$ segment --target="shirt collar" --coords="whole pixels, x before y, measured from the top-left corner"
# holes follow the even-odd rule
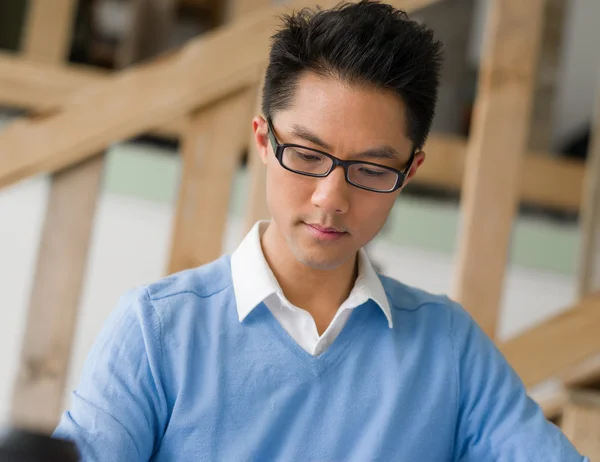
[[[277,294],[285,301],[285,297],[263,254],[260,239],[269,222],[263,220],[255,224],[231,256],[231,265],[232,277],[239,319],[241,323],[261,302],[273,294]],[[358,275],[355,285],[348,298],[342,306],[353,308],[371,299],[377,304],[386,316],[389,327],[393,327],[390,305],[383,286],[364,249],[360,249],[358,257],[359,261]]]

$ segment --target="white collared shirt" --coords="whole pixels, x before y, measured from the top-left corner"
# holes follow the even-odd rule
[[[353,309],[372,299],[381,309],[387,318],[389,327],[393,326],[389,302],[381,282],[363,249],[359,251],[358,275],[355,284],[348,297],[339,308],[332,321],[323,334],[319,336],[314,319],[307,311],[293,305],[285,296],[263,254],[260,239],[268,224],[267,220],[256,223],[232,255],[231,260],[232,278],[240,323],[263,301],[278,322],[297,343],[311,355],[318,356],[332,343],[343,328]]]

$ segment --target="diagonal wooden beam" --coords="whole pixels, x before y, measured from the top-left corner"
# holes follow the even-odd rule
[[[307,6],[310,2],[295,0],[284,6],[273,7],[254,14],[190,42],[180,50],[159,60],[122,72],[88,90],[82,90],[62,106],[62,112],[36,120],[21,120],[5,128],[0,134],[0,187],[39,173],[54,171],[80,161],[116,142],[149,130],[210,103],[245,87],[256,85],[258,68],[267,61],[271,36],[279,24],[279,15],[287,11]],[[434,3],[436,0],[393,0],[392,4],[410,12]],[[319,7],[328,8],[337,4],[337,0],[320,0]]]
[[[546,321],[522,334],[499,345],[500,350],[519,375],[527,387],[533,387],[547,380],[559,377],[562,373],[575,367],[591,356],[600,353],[600,293],[596,293],[585,298],[568,309],[563,313]]]
[[[14,106],[32,110],[38,113],[58,112],[63,102],[82,90],[110,78],[110,74],[90,68],[77,66],[64,66],[58,67],[43,65],[5,53],[0,52],[0,105]],[[584,162],[574,159],[561,159],[549,153],[530,151],[525,157],[523,167],[524,171],[534,171],[538,174],[521,179],[520,200],[525,203],[576,212],[580,206],[584,173]],[[430,137],[425,148],[429,156],[413,182],[460,192],[466,160],[467,140],[460,136],[433,133]],[[154,133],[168,137],[179,137],[185,123],[181,118],[166,124]],[[561,188],[554,187],[560,183]]]
[[[38,62],[25,56],[21,56],[0,51],[0,105],[32,110],[38,113],[58,111],[63,104],[76,93],[104,81],[111,74],[105,71],[91,67],[69,64],[58,66]]]
[[[77,66],[52,67],[0,52],[0,105],[14,106],[32,110],[38,113],[59,112],[62,103],[77,92],[110,78],[110,74],[90,68]],[[521,179],[520,198],[524,203],[574,212],[579,210],[584,172],[584,162],[574,159],[561,159],[549,153],[530,151],[525,157],[523,167],[525,171],[536,171],[536,175]],[[429,139],[425,148],[428,157],[413,183],[443,188],[460,192],[466,160],[467,141],[464,137],[434,133]],[[186,123],[180,118],[162,126],[154,132],[158,135],[173,138],[179,137]],[[561,188],[554,187],[560,183]]]
[[[87,66],[72,65],[54,66],[36,62],[27,58],[23,58],[7,53],[0,52],[0,106],[13,107],[30,111],[40,117],[51,115],[59,112],[64,104],[77,98],[85,98],[85,91],[92,91],[97,85],[110,79],[112,73]],[[151,131],[158,136],[169,138],[179,138],[185,122],[180,118],[166,123]]]
[[[58,112],[63,102],[82,90],[109,78],[111,74],[90,68],[70,65],[58,67],[43,65],[21,58],[0,52],[0,105],[14,106],[32,110],[38,113]],[[574,212],[578,211],[580,205],[584,168],[584,162],[574,159],[561,159],[549,153],[531,151],[525,157],[523,167],[525,171],[534,171],[538,174],[521,179],[520,198],[524,203]],[[467,141],[464,137],[434,133],[429,139],[425,150],[429,156],[413,182],[460,192],[466,160]],[[154,132],[158,135],[173,138],[179,137],[186,123],[180,118],[162,126]],[[554,187],[560,183],[561,188]]]
[[[541,41],[541,30],[545,0],[493,0],[487,26],[487,47],[483,53],[475,115],[469,142],[461,200],[461,230],[457,253],[457,267],[455,271],[454,296],[471,314],[489,336],[495,337],[513,219],[518,204],[519,194],[518,190],[523,157],[526,153],[536,70]]]

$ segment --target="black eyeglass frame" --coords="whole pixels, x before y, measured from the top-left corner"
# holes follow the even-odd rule
[[[391,193],[402,187],[412,166],[417,150],[413,150],[409,159],[407,166],[403,171],[390,167],[375,163],[363,161],[348,161],[342,160],[326,152],[316,149],[296,144],[283,143],[279,143],[275,135],[271,119],[267,117],[268,131],[268,136],[276,158],[281,166],[288,171],[301,175],[312,177],[326,177],[338,166],[342,167],[344,171],[346,181],[353,186],[365,190],[378,193]],[[316,174],[298,171],[290,168],[283,164],[283,153],[286,147],[294,147],[321,154],[332,160],[332,165],[328,171],[322,174]],[[349,178],[348,167],[356,164],[369,165],[391,171],[397,174],[397,179],[395,185],[390,190],[381,190],[369,188],[355,183]]]

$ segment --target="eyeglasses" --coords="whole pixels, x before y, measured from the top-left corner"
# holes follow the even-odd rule
[[[414,149],[404,171],[369,162],[359,161],[344,161],[322,151],[294,144],[280,144],[275,136],[272,121],[268,118],[268,136],[276,157],[281,166],[289,171],[302,175],[314,177],[327,177],[338,165],[344,169],[346,181],[353,186],[369,191],[381,193],[390,193],[397,190],[403,185],[410,170],[415,154]]]

